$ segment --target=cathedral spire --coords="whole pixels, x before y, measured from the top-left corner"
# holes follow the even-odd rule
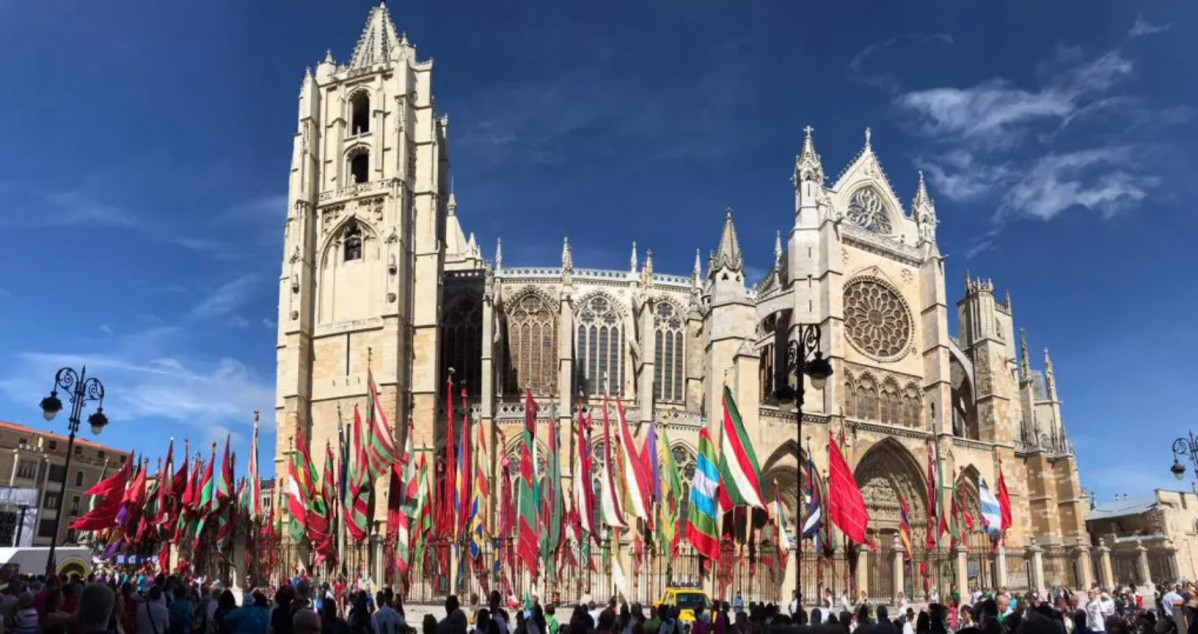
[[[652,251],[647,249],[646,252],[644,264],[641,270],[642,286],[646,288],[650,287],[652,285],[653,277],[653,264]]]
[[[452,216],[456,216],[457,207],[457,203],[455,194],[451,191],[448,198],[447,209],[448,215]]]
[[[1031,374],[1029,355],[1025,329],[1020,328],[1020,365],[1019,369],[1022,380],[1030,380]]]
[[[501,272],[503,267],[502,244],[502,239],[497,237],[497,241],[495,255],[495,269],[497,272]]]
[[[1049,353],[1048,347],[1044,351],[1045,377],[1049,401],[1056,401],[1058,400],[1054,369]]]
[[[743,258],[733,221],[732,209],[727,208],[725,221],[722,231],[718,248],[712,263],[712,272],[720,268],[725,268],[735,271],[740,271],[743,267]]]
[[[700,249],[695,249],[695,257],[693,269],[693,277],[692,282],[694,287],[698,289],[701,285],[702,274],[701,257],[701,253]]]
[[[567,236],[563,239],[562,258],[562,267],[564,271],[573,272],[572,250]]]
[[[635,240],[632,243],[630,258],[630,274],[634,276],[637,272],[638,268],[637,245]]]
[[[822,186],[825,176],[820,158],[814,147],[812,134],[813,128],[807,125],[804,129],[805,137],[801,151],[796,157],[794,177],[794,183],[797,188],[801,182],[814,181]]]
[[[917,190],[914,198],[912,202],[912,210],[926,204],[930,205],[932,201],[931,200],[927,190],[923,171],[921,169],[918,173],[919,183],[918,181]]]
[[[781,264],[783,252],[782,247],[782,243],[780,235],[780,230],[776,230],[774,250],[774,258],[775,266],[777,267]]]
[[[864,150],[867,152],[872,152],[871,139],[872,135],[871,128],[867,126],[864,133],[865,141]]]
[[[379,5],[372,9],[365,26],[352,55],[350,64],[350,68],[361,68],[384,63],[390,59],[392,51],[397,49],[401,44],[394,24],[384,2]]]

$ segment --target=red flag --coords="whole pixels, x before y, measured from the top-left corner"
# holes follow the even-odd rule
[[[390,478],[388,494],[386,525],[386,534],[389,541],[393,541],[398,534],[401,518],[401,509],[405,493],[402,481],[401,465],[397,463],[390,468]]]
[[[102,485],[108,493],[96,507],[89,512],[72,523],[69,527],[75,530],[94,531],[107,529],[113,527],[121,507],[127,482],[131,474],[133,456],[129,458],[124,467],[111,478],[107,479],[93,487],[86,493],[89,494]]]
[[[938,487],[932,441],[928,440],[928,447],[927,504],[926,545],[929,550],[935,549],[937,538],[937,509],[939,508]]]
[[[130,455],[122,469],[112,476],[98,483],[85,491],[85,495],[101,497],[109,497],[115,493],[123,494],[125,488],[131,471],[131,467],[135,460],[135,453]]]
[[[1001,514],[1001,526],[1000,539],[1005,541],[1005,532],[1008,527],[1012,525],[1013,520],[1009,495],[1002,469],[1001,460],[999,464],[998,489],[998,498]]]
[[[829,494],[828,499],[829,515],[834,524],[841,529],[848,538],[859,544],[869,544],[866,537],[866,531],[869,520],[869,514],[860,490],[851,471],[840,450],[829,431],[828,445],[829,449]]]
[[[461,433],[460,462],[460,473],[456,474],[457,482],[457,501],[456,534],[460,535],[466,533],[469,527],[470,509],[473,495],[472,460],[469,410],[466,405],[466,391],[462,388],[461,393],[463,416]],[[459,468],[455,462],[452,468]]]

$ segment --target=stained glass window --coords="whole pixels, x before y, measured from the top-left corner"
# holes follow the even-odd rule
[[[608,376],[610,394],[621,395],[624,381],[624,333],[623,320],[616,307],[607,296],[597,295],[584,301],[578,313],[578,338],[576,342],[576,359],[579,370],[579,387],[587,395],[595,396],[604,394],[603,377]]]
[[[556,367],[554,351],[556,343],[556,312],[545,298],[535,293],[527,293],[516,298],[507,310],[509,340],[510,370],[514,375],[511,382],[520,393],[529,388],[537,395],[552,395],[556,387]]]
[[[685,399],[684,383],[685,377],[684,321],[678,308],[670,302],[661,301],[656,304],[654,317],[655,329],[655,362],[654,397],[657,401],[680,402]]]

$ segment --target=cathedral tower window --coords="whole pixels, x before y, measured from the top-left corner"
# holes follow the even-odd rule
[[[365,150],[361,150],[350,155],[350,173],[351,179],[355,184],[368,182],[369,178],[370,161],[369,152]]]
[[[448,376],[448,368],[452,367],[455,371],[455,382],[465,389],[470,396],[477,396],[481,389],[482,320],[481,313],[481,303],[479,297],[467,294],[449,300],[442,318],[442,362],[443,382]]]
[[[679,310],[671,302],[661,301],[655,306],[655,359],[654,400],[659,401],[678,402],[684,400],[684,371],[685,365],[683,323]]]
[[[343,247],[344,251],[344,261],[360,260],[362,257],[362,237],[361,230],[356,224],[352,224],[346,229]]]
[[[557,360],[556,355],[556,314],[547,299],[536,293],[531,292],[516,298],[508,310],[509,370],[509,382],[519,393],[529,388],[535,395],[552,395],[556,387]]]
[[[370,99],[368,94],[364,91],[360,91],[351,96],[351,135],[355,136],[369,132],[370,128]]]
[[[612,395],[621,395],[624,378],[624,330],[622,317],[611,300],[599,294],[586,300],[579,312],[576,345],[576,357],[579,369],[580,387],[587,395],[596,396],[604,394],[603,377],[607,376],[609,390]]]

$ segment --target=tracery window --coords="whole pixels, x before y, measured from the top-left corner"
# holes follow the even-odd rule
[[[351,101],[351,135],[357,135],[369,132],[370,124],[370,99],[368,94],[364,91],[359,91],[352,96]]]
[[[855,192],[850,200],[847,212],[847,217],[849,221],[861,227],[876,233],[889,234],[893,232],[891,222],[881,195],[873,187],[864,187]]]
[[[350,261],[362,259],[362,236],[360,227],[356,224],[350,224],[346,230],[343,246],[344,252],[344,261]]]
[[[848,340],[857,350],[877,360],[888,361],[903,356],[911,340],[911,316],[906,304],[901,297],[892,287],[878,279],[866,277],[851,281],[844,289],[845,332]]]
[[[612,395],[620,395],[624,380],[624,334],[623,320],[615,305],[606,296],[596,295],[584,302],[578,315],[575,357],[578,363],[580,389],[592,396],[604,394],[603,378],[608,377],[609,390]]]
[[[878,408],[879,394],[877,385],[869,375],[864,375],[859,381],[856,388],[856,417],[868,420],[879,420],[879,406]]]
[[[557,364],[556,359],[556,313],[546,299],[535,293],[528,293],[517,298],[507,310],[511,380],[518,392],[523,392],[526,388],[538,395],[552,395],[556,387]]]
[[[656,304],[654,317],[655,331],[655,359],[654,400],[659,401],[684,401],[684,323],[678,310],[671,302],[661,301]]]
[[[908,427],[917,428],[921,426],[920,419],[920,414],[922,409],[920,405],[921,401],[919,389],[914,382],[910,382],[904,389],[903,396],[903,425]]]
[[[481,302],[477,296],[465,295],[451,300],[443,316],[442,329],[442,371],[447,374],[450,367],[455,369],[455,383],[465,388],[469,396],[477,396],[481,389],[482,320],[481,311]]]
[[[900,399],[897,385],[893,380],[888,378],[883,384],[881,392],[880,405],[881,422],[889,424],[900,424],[901,416],[901,399]]]

